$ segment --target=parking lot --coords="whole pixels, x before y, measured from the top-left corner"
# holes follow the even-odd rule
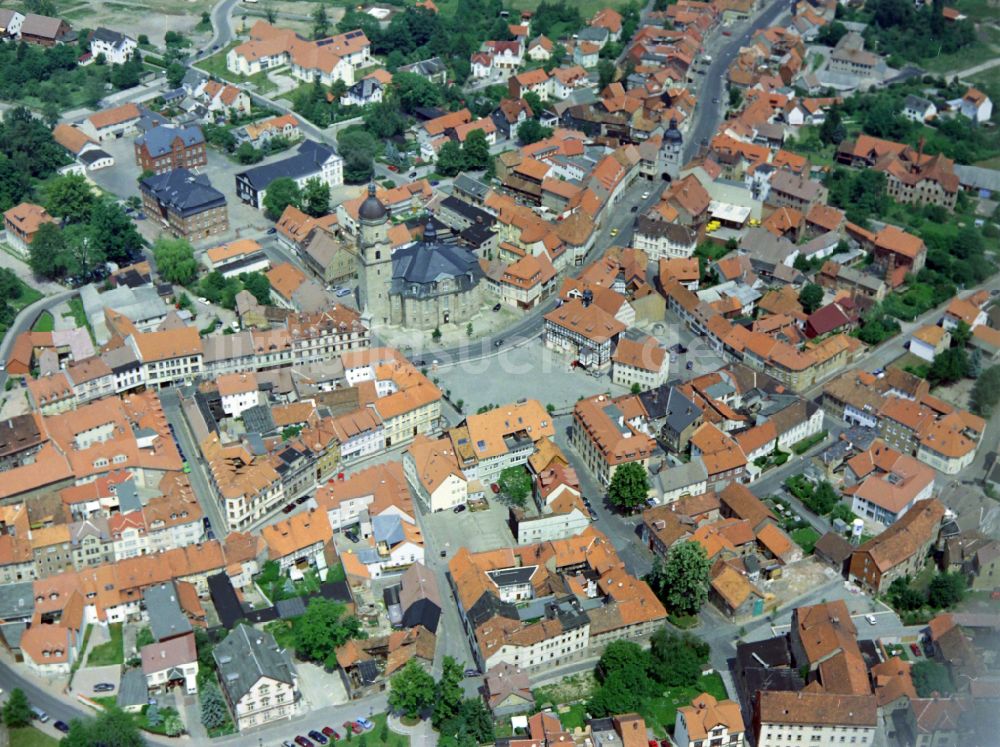
[[[473,552],[484,551],[515,544],[507,522],[509,510],[506,504],[491,493],[488,494],[489,507],[484,510],[468,510],[456,514],[449,510],[431,514],[421,513],[420,520],[428,550],[439,557],[441,551],[445,551],[449,559],[459,547],[466,547]]]

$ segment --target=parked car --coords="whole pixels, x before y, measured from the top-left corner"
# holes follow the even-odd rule
[[[301,747],[313,747],[312,743],[309,739],[301,735],[299,735],[294,738],[295,743]]]
[[[338,290],[335,294],[336,297],[344,297],[350,295],[352,292],[350,288],[343,288]]]
[[[503,337],[498,339],[494,341],[494,347],[499,348],[503,345],[504,341]]]
[[[467,509],[466,508],[465,504],[458,504],[460,505],[456,505],[453,509],[453,512],[457,514],[465,511]]]
[[[49,716],[45,711],[40,708],[36,706],[32,706],[31,709],[32,716],[40,722],[45,723],[49,720]]]
[[[650,195],[650,192],[646,191],[641,194],[641,199],[644,200],[648,199]]]
[[[296,505],[300,505],[304,503],[309,500],[310,496],[306,494],[299,497],[295,500]]]
[[[638,212],[639,206],[632,206],[630,209],[631,214],[632,213],[634,213]]]
[[[688,361],[685,366],[686,370],[690,370],[689,371],[693,369],[693,363],[692,361]]]
[[[922,651],[917,643],[910,643],[910,649],[915,657],[922,657]]]
[[[475,677],[480,675],[479,669],[474,668],[469,668],[464,671],[464,677]]]
[[[69,725],[63,721],[59,720],[59,721],[54,722],[53,726],[59,731],[64,733],[68,733],[69,729]]]
[[[387,165],[387,169],[392,172],[394,173],[398,172],[398,167],[394,165],[390,164],[391,165]]]
[[[286,514],[291,513],[295,508],[296,507],[294,503],[290,503],[288,504],[282,508],[282,512]]]
[[[321,745],[327,744],[329,740],[327,737],[317,730],[313,730],[308,733],[309,737],[316,742]]]
[[[500,488],[498,484],[497,483],[493,483],[490,487],[491,487],[491,491],[495,494],[499,494],[500,492]]]
[[[408,174],[408,178],[413,179],[417,177],[417,173],[416,171],[412,171]]]
[[[295,747],[295,743],[291,741],[287,740],[286,740],[282,742],[282,747]]]
[[[111,692],[115,690],[115,685],[111,683],[105,682],[94,684],[93,689],[94,692]]]
[[[357,719],[356,723],[361,726],[365,730],[371,730],[374,726],[373,722],[365,718],[361,717]]]
[[[266,233],[269,235],[271,235],[275,234],[277,229],[273,226],[268,229]]]
[[[352,721],[346,721],[342,724],[345,729],[352,731],[355,734],[361,734],[364,730],[362,726],[356,722]]]
[[[501,305],[502,304],[498,303],[492,307],[492,311],[495,312],[499,312],[501,309]]]
[[[340,734],[336,730],[329,726],[327,726],[322,729],[322,733],[329,738],[336,740],[340,740]]]
[[[359,541],[358,535],[352,531],[345,531],[344,533],[345,537],[353,543],[358,543]]]
[[[865,616],[865,618],[868,623],[873,626],[877,624],[877,621],[874,615],[869,614]]]

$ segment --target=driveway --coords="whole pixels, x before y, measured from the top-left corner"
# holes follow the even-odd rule
[[[122,665],[110,665],[95,667],[82,667],[78,669],[74,676],[71,691],[75,693],[92,697],[96,696],[100,697],[113,696],[117,695],[117,688],[120,682]],[[97,693],[92,688],[98,683],[110,683],[116,686],[113,692]]]

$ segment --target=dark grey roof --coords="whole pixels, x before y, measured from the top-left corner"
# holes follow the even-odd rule
[[[436,232],[429,226],[425,230],[424,240],[396,250],[392,255],[393,273],[391,293],[414,298],[435,296],[438,292],[438,282],[447,279],[454,279],[460,291],[472,289],[484,275],[475,254],[457,245],[437,241]]]
[[[665,418],[666,425],[672,430],[679,433],[696,421],[702,413],[695,403],[689,399],[677,388],[673,387],[669,392]]]
[[[460,192],[474,197],[480,200],[484,200],[491,188],[488,185],[465,174],[461,173],[454,178],[453,185],[453,191]]]
[[[368,196],[362,203],[359,208],[359,220],[368,223],[379,223],[387,220],[387,210],[380,200],[376,196],[376,187],[374,182],[369,184],[368,189]]]
[[[265,405],[257,405],[243,410],[242,417],[248,433],[267,434],[275,430],[276,427],[272,415],[270,407]]]
[[[676,118],[671,118],[668,128],[664,134],[663,139],[665,142],[674,143],[672,142],[683,143],[683,137],[678,128],[677,127],[677,122]]]
[[[157,642],[191,632],[192,627],[187,617],[181,609],[173,582],[151,586],[143,592],[143,601],[150,620],[150,627],[154,638]]]
[[[932,102],[927,99],[909,93],[904,100],[904,109],[910,109],[916,111],[922,112],[932,105]]]
[[[88,166],[100,160],[104,159],[113,158],[110,154],[103,150],[98,148],[93,148],[84,151],[78,155],[78,159],[86,165]]]
[[[305,614],[306,609],[305,600],[301,597],[292,597],[294,598],[283,600],[278,600],[275,604],[279,617],[283,619],[291,619]]]
[[[322,164],[337,153],[329,146],[307,140],[300,145],[296,154],[285,159],[269,164],[262,165],[237,174],[237,179],[244,179],[257,191],[265,190],[271,182],[278,178],[287,177],[294,179],[299,179],[307,177],[319,171]]]
[[[367,100],[374,96],[379,91],[382,89],[382,85],[376,78],[363,78],[350,87],[348,91],[350,96],[363,100]]]
[[[955,164],[954,171],[959,178],[961,184],[964,186],[996,192],[1000,191],[1000,170],[975,166]]]
[[[536,566],[526,566],[489,571],[485,574],[490,577],[498,586],[517,585],[529,584],[536,570]]]
[[[184,168],[173,170],[164,174],[151,176],[141,181],[141,191],[151,194],[158,202],[184,217],[199,213],[209,209],[225,205],[225,196],[212,186],[207,176],[195,174]]]
[[[139,145],[145,144],[148,151],[152,157],[158,157],[168,153],[172,150],[173,142],[179,137],[184,147],[188,148],[205,142],[203,134],[200,128],[196,126],[180,127],[168,125],[159,125],[151,128],[137,138],[135,142]]]
[[[92,32],[91,40],[102,41],[117,46],[121,45],[127,40],[131,38],[126,35],[121,33],[104,27],[99,27]]]
[[[592,26],[588,26],[578,32],[575,36],[581,41],[588,41],[598,43],[606,41],[610,34],[607,28]]]
[[[495,217],[490,213],[467,202],[455,196],[447,196],[441,203],[441,207],[448,209],[474,223],[479,221],[487,225],[491,225],[495,223]]]
[[[296,678],[291,660],[287,652],[279,649],[273,637],[266,632],[256,630],[244,624],[240,624],[222,641],[213,649],[213,656],[217,664],[220,682],[228,694],[230,702],[235,704],[264,676],[284,683],[293,684]]]
[[[33,581],[0,585],[0,620],[9,621],[25,618],[31,618],[33,614],[34,604]]]
[[[119,689],[116,700],[118,706],[124,708],[130,706],[145,705],[148,700],[148,693],[146,679],[141,669],[133,668],[125,671],[120,680]]]
[[[221,572],[208,578],[208,585],[211,599],[222,625],[228,629],[232,628],[235,623],[246,616],[227,574]]]
[[[398,71],[405,72],[409,72],[427,76],[438,74],[447,70],[447,67],[440,57],[435,57],[428,59],[415,62],[411,64],[400,67]]]

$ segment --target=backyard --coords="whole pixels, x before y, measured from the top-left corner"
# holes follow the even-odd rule
[[[53,747],[59,744],[58,740],[53,738],[33,727],[23,727],[9,730],[9,747]]]
[[[646,720],[647,725],[651,728],[658,738],[662,738],[673,731],[677,709],[690,704],[693,699],[702,693],[708,693],[721,701],[728,697],[725,686],[720,675],[714,672],[707,675],[703,675],[694,686],[670,688],[664,692],[662,697],[651,702],[648,712],[642,714]]]
[[[123,653],[123,632],[121,623],[110,623],[107,628],[111,639],[104,643],[93,646],[87,659],[87,667],[92,667],[122,664],[124,660]]]

